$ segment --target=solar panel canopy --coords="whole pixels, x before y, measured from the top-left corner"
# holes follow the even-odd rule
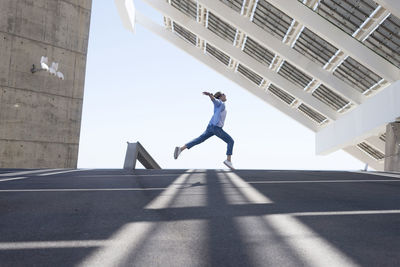
[[[143,0],[162,12],[165,29],[178,38],[197,49],[204,57],[211,58],[219,70],[222,66],[226,75],[239,82],[241,86],[250,91],[258,90],[263,99],[316,133],[324,129],[360,107],[400,79],[400,20],[398,12],[400,4],[392,0],[394,13],[388,6],[373,0],[292,0],[288,1],[268,0]],[[382,169],[385,156],[385,131],[382,127],[381,131],[350,144],[352,155],[368,163],[376,169]]]

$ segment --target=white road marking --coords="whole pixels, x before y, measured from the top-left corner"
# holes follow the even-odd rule
[[[91,169],[74,169],[72,170],[61,171],[55,172],[40,174],[37,175],[39,176],[48,176],[52,175],[61,174],[73,172],[76,172],[89,170]]]
[[[396,178],[400,178],[400,174],[389,173],[379,172],[370,172],[362,171],[358,171],[353,173],[369,174],[368,175],[382,176]]]
[[[15,192],[71,192],[100,191],[159,191],[167,189],[165,188],[89,188],[85,189],[79,188],[75,188],[73,189],[18,189],[0,190],[0,193]]]
[[[23,242],[0,242],[0,250],[10,250],[33,249],[40,249],[61,248],[76,248],[80,247],[84,248],[93,247],[100,247],[109,245],[114,241],[106,240],[74,240],[72,241],[45,241]]]
[[[17,180],[29,178],[27,177],[14,177],[12,178],[0,179],[0,182],[4,182],[13,180]]]
[[[246,183],[253,184],[279,184],[298,183],[356,183],[361,182],[359,183],[372,182],[400,182],[400,178],[399,180],[389,179],[391,180],[385,179],[386,180],[382,179],[383,180],[300,180],[280,181],[279,180],[273,181],[249,181]]]
[[[399,214],[400,210],[366,210],[364,211],[336,211],[316,212],[305,212],[289,213],[286,215],[295,216],[325,216],[346,215],[367,215],[388,214]]]
[[[14,172],[4,173],[0,174],[0,177],[13,176],[23,175],[32,174],[40,173],[44,172],[60,170],[62,169],[39,169],[41,170],[28,171],[24,171]]]
[[[162,175],[154,174],[149,175],[133,174],[102,174],[100,175],[82,175],[76,176],[74,177],[87,178],[102,178],[107,177],[111,178],[116,177],[126,177],[130,178],[135,177],[159,177],[172,176],[176,176],[181,174],[160,174]]]

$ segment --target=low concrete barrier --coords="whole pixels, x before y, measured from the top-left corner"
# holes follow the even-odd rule
[[[140,163],[147,169],[162,169],[139,142],[133,143],[131,143],[127,142],[128,147],[127,148],[125,160],[123,168],[127,170],[134,170],[136,165],[136,161],[139,160]]]

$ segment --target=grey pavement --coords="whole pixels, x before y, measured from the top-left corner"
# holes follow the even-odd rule
[[[245,170],[232,172],[224,170],[137,170],[133,172],[113,169],[79,170],[30,170],[0,169],[0,266],[400,266],[400,178],[352,172],[326,171]]]

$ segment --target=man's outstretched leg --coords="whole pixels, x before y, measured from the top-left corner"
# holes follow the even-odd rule
[[[183,150],[188,149],[203,142],[215,134],[210,130],[210,126],[208,126],[205,132],[201,135],[188,143],[181,147],[175,147],[174,154],[174,159],[177,159],[179,155]]]

